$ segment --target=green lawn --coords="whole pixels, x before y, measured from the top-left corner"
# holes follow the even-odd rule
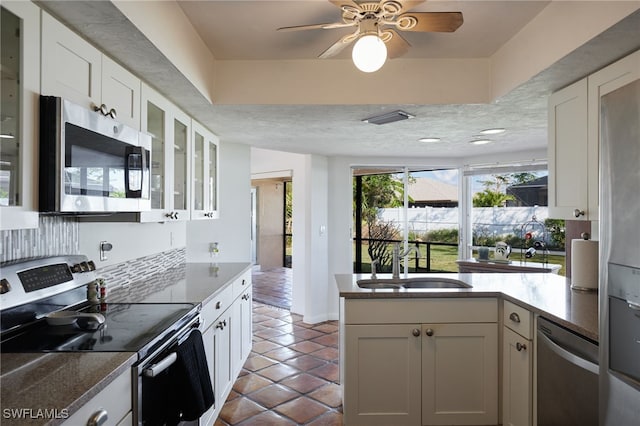
[[[449,246],[431,246],[431,270],[434,272],[458,272],[457,264],[455,262],[458,258],[458,251],[457,247]],[[562,264],[559,275],[565,276],[565,256],[553,255],[548,255],[548,263],[555,264]],[[370,272],[370,266],[371,260],[366,249],[366,245],[363,245],[363,252],[362,266],[364,272]],[[520,261],[520,250],[515,248],[510,257],[513,261]],[[423,257],[419,260],[420,269],[426,267],[424,247],[421,247]],[[413,253],[410,256],[410,271],[415,271]],[[540,262],[542,258],[538,256],[530,261],[536,262]],[[355,254],[355,242],[353,248]]]

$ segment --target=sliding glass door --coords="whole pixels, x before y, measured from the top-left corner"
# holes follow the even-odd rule
[[[456,272],[459,247],[460,214],[458,210],[459,190],[459,174],[457,169],[439,170],[427,170],[419,168],[397,167],[353,167],[354,235],[353,255],[355,272],[370,272],[372,260],[377,260],[379,272],[390,272],[393,246],[398,243],[402,252],[410,247],[415,248],[405,260],[404,266],[411,272]]]

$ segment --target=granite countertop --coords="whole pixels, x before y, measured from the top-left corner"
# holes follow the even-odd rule
[[[61,423],[122,373],[128,371],[137,359],[136,353],[70,353],[22,354],[4,353],[0,355],[2,417],[0,423],[4,425],[57,425]],[[40,410],[48,410],[47,415]]]
[[[132,284],[124,288],[115,289],[109,297],[108,302],[129,303],[184,303],[205,304],[214,297],[231,282],[251,268],[251,263],[245,262],[237,263],[222,263],[218,264],[206,263],[186,263],[157,274],[142,282]]]
[[[457,279],[471,285],[471,288],[424,289],[362,289],[357,286],[357,280],[370,278],[369,274],[340,274],[335,276],[340,296],[347,298],[422,298],[445,297],[501,297],[562,325],[594,341],[598,341],[598,292],[587,292],[570,289],[570,279],[549,273],[443,273],[441,274],[411,274],[409,278],[424,277],[441,277]],[[390,274],[378,274],[378,278],[391,278]]]
[[[137,361],[137,354],[129,352],[75,353],[32,353],[24,354],[0,353],[1,413],[0,421],[1,425],[56,425],[63,422],[64,418],[52,419],[38,416],[38,410],[57,410],[58,417],[63,417],[63,409],[70,416],[112,381]],[[227,285],[251,267],[250,263],[186,263],[157,274],[144,281],[110,291],[109,303],[206,303]],[[5,415],[5,409],[31,409],[27,419],[12,419]]]

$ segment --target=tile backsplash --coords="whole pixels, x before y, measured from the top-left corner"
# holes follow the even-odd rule
[[[34,257],[76,254],[80,254],[79,241],[79,223],[76,218],[63,216],[40,216],[38,228],[6,231],[0,231],[0,262],[9,261]],[[98,269],[96,275],[106,279],[110,287],[115,288],[145,280],[155,274],[161,273],[186,262],[186,248],[182,247],[146,256]]]
[[[79,227],[77,218],[61,216],[39,216],[39,227],[35,229],[27,229],[4,231],[0,231],[0,261],[8,261],[25,258],[66,254],[79,254]]]
[[[185,263],[186,261],[186,248],[183,247],[143,257],[114,265],[112,265],[96,270],[97,276],[104,278],[108,284],[110,288],[117,288],[145,280],[155,274],[157,274]]]

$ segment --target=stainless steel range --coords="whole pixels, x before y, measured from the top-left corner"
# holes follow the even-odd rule
[[[200,325],[199,306],[183,303],[93,303],[87,302],[87,286],[96,280],[95,265],[84,256],[57,256],[1,264],[0,305],[0,322],[1,328],[0,349],[1,353],[24,352],[137,352],[138,360],[132,369],[134,424],[175,424],[179,420],[175,412],[163,414],[153,407],[159,395],[167,394],[166,386],[172,386],[170,377],[177,359],[178,348]]]

